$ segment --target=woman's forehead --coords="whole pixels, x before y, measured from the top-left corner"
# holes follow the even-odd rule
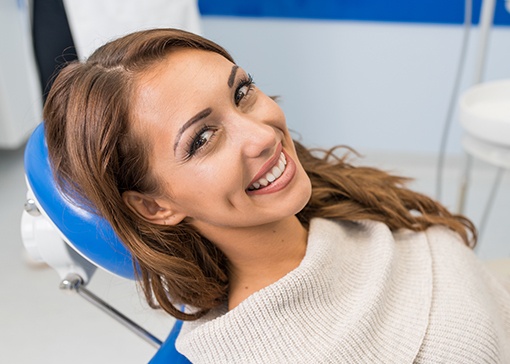
[[[141,79],[150,79],[155,77],[157,79],[162,72],[169,73],[175,72],[175,77],[182,75],[183,72],[189,71],[192,73],[197,73],[201,70],[207,70],[207,73],[215,69],[220,72],[222,67],[232,67],[233,63],[219,53],[191,48],[178,48],[168,53],[162,60],[154,64],[141,75]],[[214,73],[208,75],[213,78]]]
[[[232,70],[238,67],[218,53],[194,49],[180,49],[172,52],[160,62],[156,64],[135,80],[135,102],[140,106],[163,98],[162,102],[183,101],[179,99],[191,100],[188,99],[213,90],[221,85],[230,86],[233,81]]]
[[[221,55],[213,52],[193,49],[179,49],[170,53],[167,57],[149,70],[136,80],[131,109],[136,128],[144,128],[155,123],[160,124],[160,120],[175,121],[187,120],[190,116],[204,108],[207,100],[230,86],[234,72],[238,67]]]

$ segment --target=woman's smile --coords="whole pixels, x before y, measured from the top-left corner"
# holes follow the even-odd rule
[[[264,187],[273,182],[280,177],[284,170],[286,165],[285,155],[282,152],[282,147],[280,143],[273,157],[264,164],[261,169],[254,178],[248,189],[251,190],[255,190]]]
[[[296,172],[296,167],[295,163],[290,156],[289,157],[281,147],[278,149],[281,150],[275,164],[274,157],[264,165],[261,170],[254,179],[254,182],[248,187],[247,192],[250,195],[262,195],[277,192],[285,188],[292,180]]]

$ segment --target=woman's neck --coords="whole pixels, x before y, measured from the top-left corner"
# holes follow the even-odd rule
[[[250,295],[275,282],[297,267],[305,256],[308,234],[297,218],[293,217],[249,232],[240,236],[231,236],[230,243],[221,244],[220,248],[228,258],[230,271],[229,282],[229,309],[233,309]]]

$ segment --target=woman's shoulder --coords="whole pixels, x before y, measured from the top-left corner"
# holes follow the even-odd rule
[[[375,243],[383,241],[388,242],[395,243],[399,245],[406,244],[412,244],[418,242],[425,242],[429,245],[450,250],[464,251],[468,254],[472,255],[472,249],[466,246],[459,234],[445,226],[441,225],[434,225],[424,230],[416,231],[402,228],[397,230],[390,229],[385,223],[373,220],[359,220],[355,221],[336,219],[314,218],[311,222],[310,231],[322,231],[326,234],[332,232],[345,234],[348,240],[363,240]]]

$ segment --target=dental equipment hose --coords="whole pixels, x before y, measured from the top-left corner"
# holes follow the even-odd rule
[[[441,202],[442,194],[442,186],[444,163],[449,134],[451,127],[454,112],[464,69],[472,22],[472,11],[473,9],[472,0],[465,0],[464,19],[464,27],[462,45],[456,75],[444,124],[440,147],[437,164],[436,181],[436,199]]]

